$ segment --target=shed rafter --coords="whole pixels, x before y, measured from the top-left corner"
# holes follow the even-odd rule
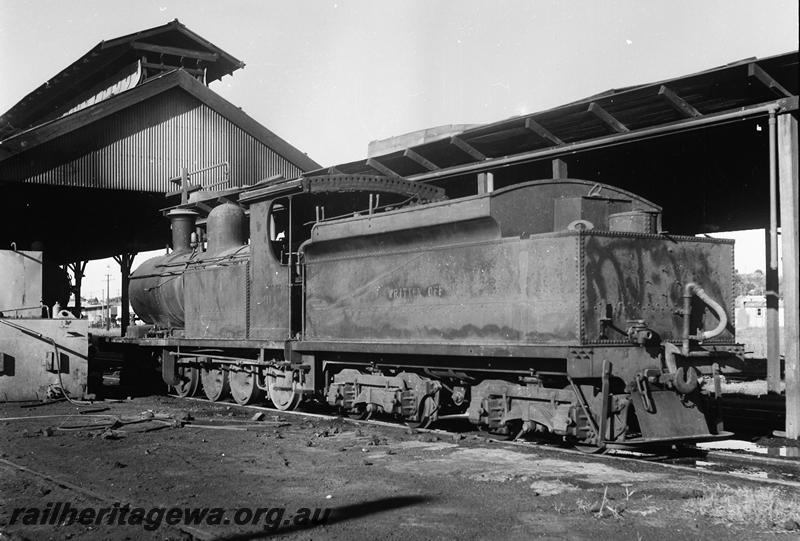
[[[756,63],[750,63],[748,66],[748,76],[757,79],[766,86],[778,96],[781,97],[789,97],[793,94],[790,92]]]
[[[591,102],[588,108],[588,112],[592,113],[599,119],[607,125],[614,131],[618,133],[625,133],[631,130],[621,122],[608,112],[600,105],[596,102]]]
[[[373,157],[367,160],[367,165],[378,171],[383,174],[390,177],[399,177],[399,175],[393,170]]]
[[[703,115],[694,107],[665,85],[661,85],[658,92],[658,95],[662,96],[666,101],[685,117],[690,118],[695,118]]]
[[[450,143],[469,155],[474,159],[478,161],[483,161],[488,158],[484,154],[461,138],[457,136],[452,136],[450,139]]]
[[[413,161],[431,171],[440,169],[436,164],[429,160],[424,157],[418,153],[411,149],[405,149],[403,155],[405,157]]]
[[[532,118],[527,118],[525,121],[525,128],[535,133],[544,139],[556,145],[563,145],[564,141],[558,137],[535,120]]]

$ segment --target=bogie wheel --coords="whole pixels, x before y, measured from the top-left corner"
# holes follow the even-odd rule
[[[574,442],[572,444],[573,448],[583,453],[588,454],[605,454],[610,450],[606,445],[599,446],[591,444],[586,444]]]
[[[491,427],[481,424],[477,426],[480,431],[489,435],[495,439],[502,441],[512,441],[520,434],[522,427],[522,423],[518,421],[508,421],[504,426],[496,427]]]
[[[284,368],[282,369],[272,369],[267,378],[268,382],[269,396],[274,406],[281,411],[294,410],[300,403],[302,398],[302,394],[298,389],[293,377],[293,370]]]
[[[346,417],[355,420],[366,420],[371,416],[369,411],[363,406],[357,407],[347,410],[349,409],[340,408],[339,412],[341,416]]]
[[[174,392],[181,397],[191,397],[196,395],[200,389],[201,381],[200,371],[197,367],[184,365],[177,368],[177,375],[179,383],[173,387]]]
[[[435,414],[438,408],[433,397],[428,396],[423,399],[419,405],[417,419],[406,419],[405,421],[406,425],[412,428],[417,428],[428,429],[433,422]]]
[[[228,371],[222,369],[218,366],[211,366],[213,367],[201,369],[201,378],[204,391],[207,398],[213,401],[218,401],[226,398],[230,391]]]
[[[263,391],[257,386],[258,375],[255,371],[245,368],[243,369],[229,372],[229,383],[231,395],[236,403],[242,405],[250,404],[257,401],[263,397]]]

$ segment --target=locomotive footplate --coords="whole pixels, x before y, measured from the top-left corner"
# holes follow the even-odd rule
[[[329,404],[349,413],[368,413],[377,412],[396,415],[408,420],[419,422],[426,420],[433,422],[437,417],[441,384],[437,381],[419,376],[413,373],[402,372],[392,377],[378,373],[366,374],[354,369],[344,369],[334,375],[327,389],[326,397]]]

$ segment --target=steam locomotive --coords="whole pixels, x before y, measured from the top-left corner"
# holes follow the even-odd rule
[[[719,371],[743,358],[728,315],[733,313],[733,241],[666,234],[661,227],[661,208],[637,195],[609,185],[570,179],[531,181],[476,195],[449,200],[442,189],[389,176],[330,175],[276,181],[220,192],[199,192],[167,213],[172,228],[173,252],[144,262],[130,277],[130,299],[135,312],[148,325],[131,327],[123,341],[158,353],[164,381],[183,397],[203,392],[211,401],[231,397],[240,404],[269,400],[279,410],[295,409],[307,400],[322,400],[343,414],[364,418],[380,413],[422,427],[444,416],[459,413],[484,430],[512,436],[536,432],[591,449],[672,444],[725,437],[720,418]]]

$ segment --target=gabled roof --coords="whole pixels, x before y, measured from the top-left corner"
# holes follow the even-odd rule
[[[204,77],[207,84],[244,67],[244,63],[198,35],[175,19],[167,24],[99,43],[88,52],[26,96],[0,117],[0,140],[65,113],[83,93],[113,76],[128,66],[139,61],[155,72],[168,70],[170,66],[184,68]]]
[[[310,173],[323,175],[332,172],[344,174],[376,174],[393,175],[421,181],[487,170],[497,167],[545,158],[553,158],[581,150],[648,137],[654,134],[728,120],[731,115],[742,117],[767,114],[768,108],[779,112],[797,109],[799,54],[795,51],[762,59],[750,58],[693,74],[658,82],[611,90],[547,110],[482,125],[420,144],[397,145],[367,159],[343,164]],[[415,141],[408,134],[406,141]]]
[[[180,88],[218,113],[296,166],[305,171],[320,168],[319,164],[232,104],[211,90],[182,69],[178,69],[148,80],[138,86],[66,116],[60,117],[40,125],[18,133],[0,142],[0,162],[51,140],[68,134],[134,105],[163,93],[174,88]]]

